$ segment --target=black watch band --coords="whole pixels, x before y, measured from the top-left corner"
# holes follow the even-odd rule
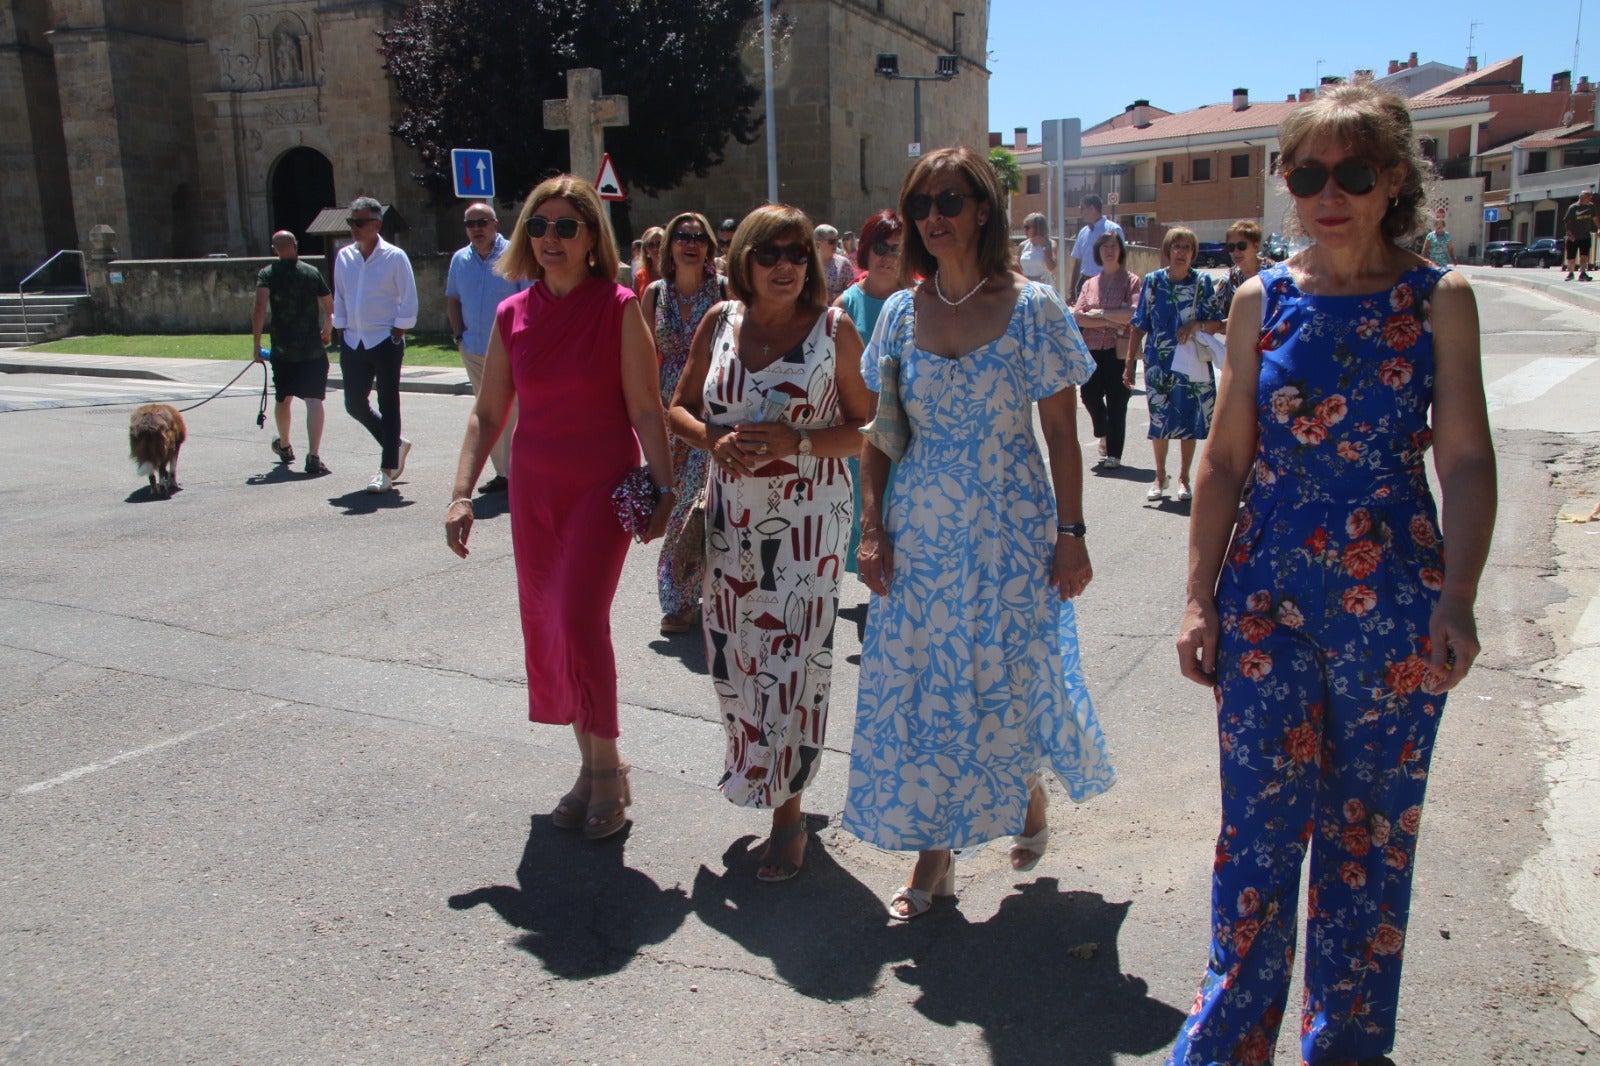
[[[1086,536],[1086,528],[1085,523],[1058,523],[1057,528],[1058,535],[1065,535],[1075,537],[1080,539]]]

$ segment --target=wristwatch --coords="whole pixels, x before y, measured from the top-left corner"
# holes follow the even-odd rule
[[[1058,535],[1065,535],[1081,539],[1086,536],[1086,527],[1084,523],[1058,523],[1057,528]]]
[[[797,449],[799,455],[807,456],[811,455],[813,446],[807,430],[798,428],[799,438]]]

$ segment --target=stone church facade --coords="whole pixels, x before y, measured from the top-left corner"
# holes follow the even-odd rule
[[[120,258],[264,255],[273,229],[303,230],[318,210],[367,194],[394,205],[409,227],[399,240],[411,252],[453,249],[462,239],[455,204],[429,205],[427,193],[408,176],[418,165],[413,151],[389,132],[401,109],[377,52],[377,34],[398,20],[407,3],[398,0],[0,0],[0,288],[6,288],[59,248],[89,248],[91,229],[110,226]],[[933,73],[936,56],[965,41],[957,79],[922,86],[923,139],[926,144],[987,144],[986,0],[789,0],[780,6],[791,30],[774,78],[781,197],[847,229],[877,207],[891,204],[906,166],[912,123],[911,85],[874,76],[874,54],[895,51],[906,74]],[[716,216],[739,214],[766,200],[766,145],[761,138],[748,147],[729,142],[726,162],[709,177],[629,207],[630,228],[641,229],[689,206]],[[757,26],[740,57],[758,86],[762,67]]]

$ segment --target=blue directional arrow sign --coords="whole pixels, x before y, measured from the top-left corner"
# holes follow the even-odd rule
[[[452,172],[455,194],[458,198],[479,199],[492,199],[495,194],[495,187],[492,154],[489,150],[456,148],[451,150]]]

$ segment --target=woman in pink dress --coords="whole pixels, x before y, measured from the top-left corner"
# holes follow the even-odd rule
[[[661,535],[672,510],[673,472],[658,387],[655,349],[633,291],[615,283],[618,263],[612,231],[593,186],[567,174],[545,181],[529,194],[499,268],[506,277],[535,284],[501,303],[490,338],[483,385],[469,419],[446,523],[447,543],[464,558],[473,519],[471,491],[516,399],[523,413],[513,436],[513,461],[520,473],[510,489],[512,536],[524,637],[531,721],[573,727],[581,757],[578,781],[552,812],[552,823],[598,840],[622,829],[631,797],[618,748],[617,678],[608,617],[630,539],[612,509],[611,492],[644,452],[660,496],[645,541]]]

